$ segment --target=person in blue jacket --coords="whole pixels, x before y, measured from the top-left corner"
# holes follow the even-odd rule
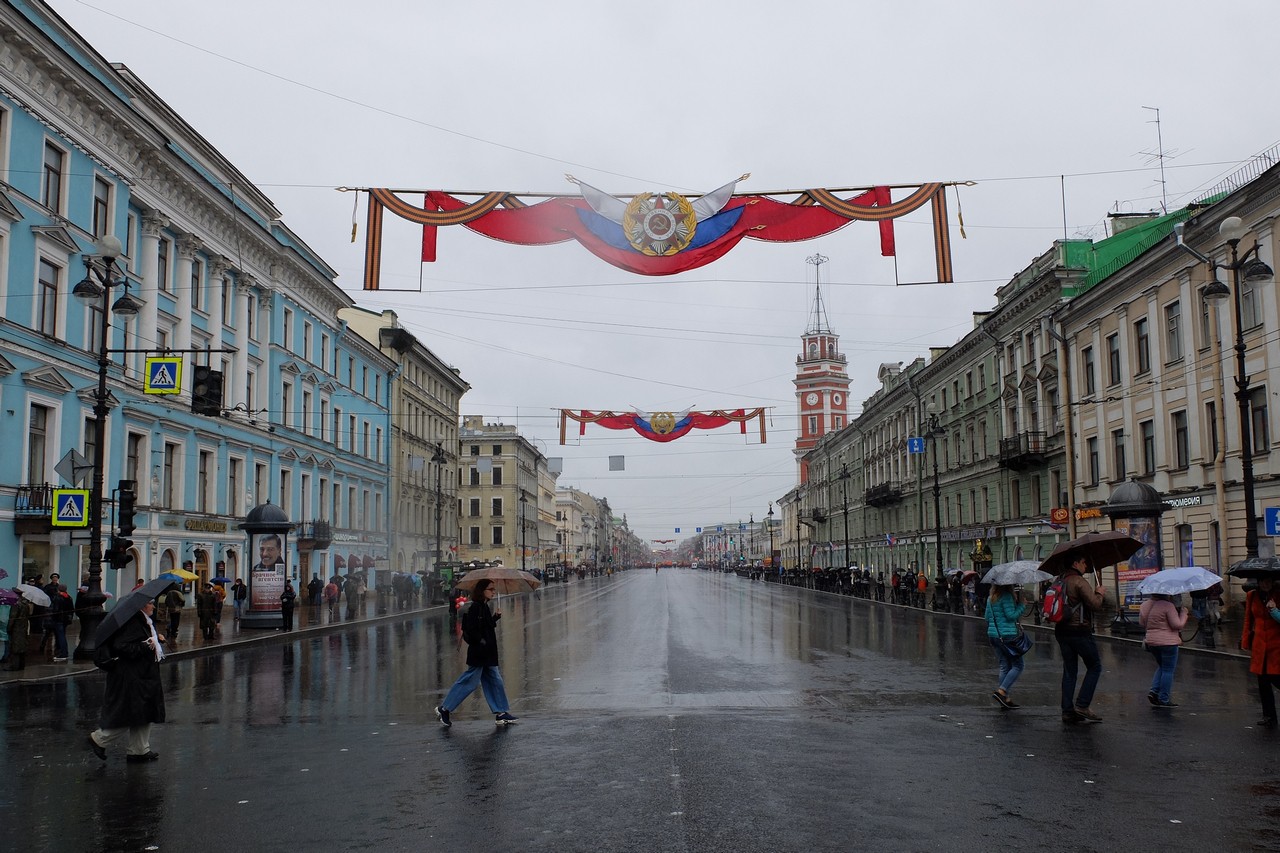
[[[1024,669],[1023,655],[1011,653],[1004,642],[1015,639],[1023,632],[1019,622],[1026,609],[1012,585],[993,585],[989,597],[989,602],[986,609],[987,633],[998,659],[1000,681],[992,696],[1006,709],[1013,709],[1020,706],[1009,698],[1009,693]]]

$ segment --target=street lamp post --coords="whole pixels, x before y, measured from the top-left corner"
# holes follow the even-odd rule
[[[100,303],[98,365],[97,385],[94,401],[94,437],[93,474],[89,505],[89,572],[87,590],[78,599],[77,606],[81,623],[80,638],[73,657],[78,660],[92,659],[96,648],[95,636],[98,625],[105,615],[102,605],[106,598],[101,587],[103,553],[102,544],[102,512],[105,466],[105,430],[108,407],[107,379],[110,362],[109,336],[111,312],[124,316],[137,315],[142,302],[128,292],[128,280],[116,263],[123,249],[120,239],[108,234],[99,238],[95,245],[97,257],[83,256],[87,276],[72,290],[72,295],[84,304],[94,307]],[[122,288],[123,294],[112,305],[110,298],[112,288]]]
[[[1236,391],[1241,447],[1242,487],[1246,520],[1245,539],[1246,559],[1258,557],[1258,517],[1256,512],[1253,463],[1252,459],[1251,396],[1250,377],[1246,371],[1246,351],[1241,291],[1243,284],[1267,280],[1274,275],[1272,268],[1256,256],[1260,248],[1257,243],[1240,257],[1237,247],[1247,231],[1240,217],[1230,216],[1220,223],[1219,234],[1228,244],[1231,261],[1224,266],[1232,273],[1232,285],[1230,289],[1216,278],[1217,263],[1183,243],[1181,225],[1175,227],[1178,245],[1212,267],[1214,279],[1202,289],[1202,297],[1218,303],[1230,296],[1233,300],[1235,331]]]
[[[526,494],[522,489],[519,500],[520,508],[521,558],[521,571],[526,570],[527,540],[527,530],[526,513],[528,501]]]
[[[442,472],[446,459],[443,448],[442,443],[437,442],[431,461],[436,467],[435,500],[435,538],[436,542],[434,564],[432,568],[432,572],[440,572],[439,566],[442,558],[442,542],[441,537],[442,515]]]
[[[842,483],[843,510],[844,518],[844,568],[850,567],[849,541],[849,519],[848,496],[847,490],[848,482],[851,476],[847,463],[842,465],[841,471],[838,477]]]
[[[935,412],[929,412],[929,436],[932,443],[932,456],[933,490],[935,521],[935,550],[936,572],[939,577],[943,574],[942,557],[940,503],[940,489],[937,439],[943,432],[939,422],[939,415]]]
[[[774,543],[774,535],[772,523],[774,515],[773,503],[770,501],[766,522],[769,534],[769,546],[770,566],[773,567]]]

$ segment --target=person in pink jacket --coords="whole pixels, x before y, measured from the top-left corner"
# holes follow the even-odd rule
[[[1156,660],[1157,665],[1148,695],[1148,700],[1153,706],[1161,708],[1177,707],[1171,700],[1172,685],[1182,639],[1180,633],[1187,620],[1187,611],[1174,604],[1168,595],[1154,594],[1142,603],[1139,614],[1139,625],[1145,629],[1144,646]]]

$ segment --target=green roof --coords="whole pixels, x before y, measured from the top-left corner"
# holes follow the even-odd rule
[[[1064,266],[1082,268],[1089,270],[1078,287],[1069,289],[1068,296],[1075,296],[1088,290],[1122,269],[1162,241],[1172,233],[1174,225],[1190,218],[1196,211],[1190,206],[1174,212],[1156,217],[1097,242],[1071,241],[1065,244]]]

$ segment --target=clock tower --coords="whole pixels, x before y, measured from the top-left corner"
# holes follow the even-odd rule
[[[803,461],[804,455],[813,448],[824,434],[842,429],[848,424],[848,393],[849,383],[846,359],[839,349],[839,337],[830,329],[821,292],[820,267],[829,259],[819,254],[805,260],[815,266],[815,297],[808,325],[802,337],[801,354],[796,358],[797,371],[794,383],[796,389],[798,424],[795,452],[799,469],[799,483],[806,483],[808,479],[807,465]]]

